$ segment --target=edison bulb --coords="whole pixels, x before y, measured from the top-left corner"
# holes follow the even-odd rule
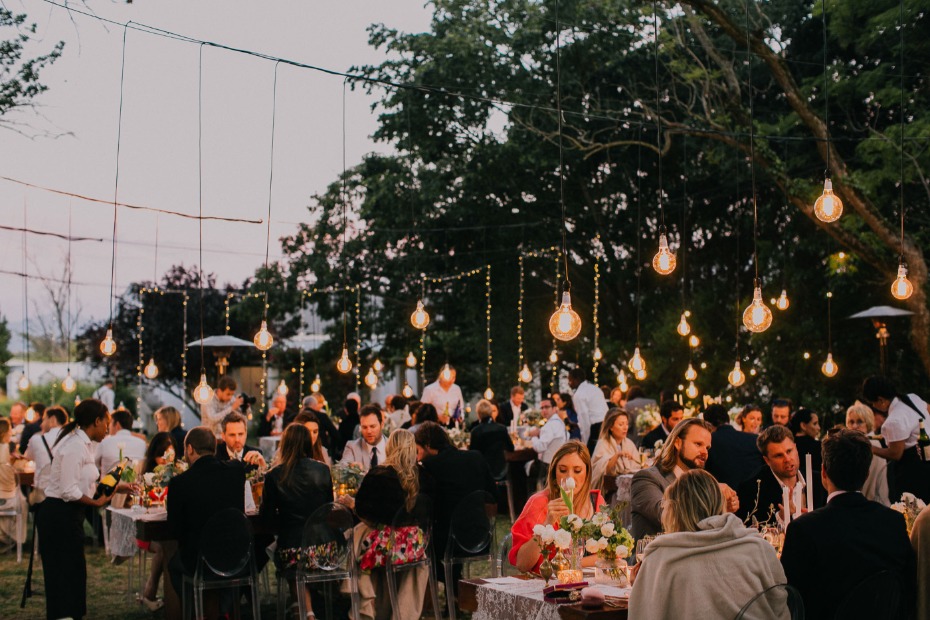
[[[582,324],[580,317],[572,308],[570,293],[566,290],[562,296],[562,301],[559,307],[551,316],[549,322],[549,328],[552,335],[557,339],[563,341],[569,341],[575,338],[580,332]]]
[[[838,371],[838,366],[832,357],[832,353],[828,353],[826,360],[823,364],[821,368],[823,374],[827,377],[832,377],[836,375]]]
[[[75,380],[71,376],[70,370],[68,370],[66,376],[61,383],[61,387],[64,392],[69,393],[73,393],[76,389],[77,385]]]
[[[744,384],[746,380],[746,376],[744,372],[740,369],[740,364],[738,360],[735,363],[734,367],[728,375],[728,381],[733,387],[738,387]]]
[[[378,384],[378,378],[372,366],[368,371],[364,378],[365,384],[372,390],[376,388]]]
[[[411,398],[414,394],[412,387],[409,384],[405,383],[404,387],[402,390],[402,395],[406,398]]]
[[[493,390],[489,387],[484,391],[483,395],[486,400],[491,400],[494,398],[494,394]]]
[[[694,381],[697,377],[697,372],[690,363],[684,375],[684,378],[689,381]]]
[[[384,365],[383,364],[377,357],[373,363],[373,367],[375,371],[376,372],[380,373],[383,369]]]
[[[523,383],[529,383],[532,381],[533,377],[532,373],[527,364],[525,362],[518,374],[518,380]]]
[[[837,221],[843,213],[843,203],[841,199],[833,193],[832,182],[828,177],[824,182],[824,187],[822,195],[816,201],[814,207],[815,216],[820,220],[827,223]]]
[[[641,357],[639,346],[635,347],[635,348],[633,357],[629,360],[628,365],[629,369],[634,373],[638,373],[641,371],[645,371],[646,365],[645,360]]]
[[[699,337],[693,334],[689,337],[688,341],[689,345],[691,348],[695,348],[699,346],[701,341],[700,341]]]
[[[654,257],[652,263],[654,270],[661,275],[667,275],[673,272],[677,263],[675,255],[669,250],[666,233],[661,233],[659,237],[659,248],[657,253]]]
[[[278,387],[276,389],[277,394],[284,396],[288,395],[289,389],[284,380],[282,379],[279,383]]]
[[[689,324],[685,313],[682,313],[679,323],[677,327],[677,333],[683,337],[689,335],[691,331],[691,327]]]
[[[900,263],[898,268],[897,277],[891,286],[892,295],[899,300],[907,300],[913,293],[913,286],[907,277],[908,270],[904,262]]]
[[[685,395],[692,400],[698,396],[699,392],[692,380],[689,384],[685,391]]]
[[[411,315],[411,324],[417,329],[425,329],[428,325],[430,321],[430,316],[424,307],[423,301],[418,299],[416,310]]]
[[[31,384],[28,378],[25,373],[22,373],[17,383],[17,388],[18,386],[19,391],[25,391],[29,389]]]
[[[556,349],[553,349],[550,353],[548,359],[550,363],[551,364],[556,364],[558,361],[558,353]]]
[[[644,368],[634,373],[634,377],[638,380],[641,381],[645,379],[647,375],[646,369]]]
[[[193,399],[199,404],[203,405],[211,401],[213,397],[214,392],[207,382],[206,374],[202,372],[200,381],[193,391]]]
[[[592,356],[595,361],[600,361],[603,357],[602,351],[597,347],[593,350]]]
[[[353,366],[351,360],[349,359],[348,352],[347,348],[344,346],[341,356],[336,365],[337,370],[341,373],[345,374],[350,372]]]
[[[746,308],[743,314],[743,324],[750,332],[759,333],[763,332],[771,326],[772,320],[772,314],[770,309],[765,305],[763,300],[760,286],[756,286],[754,290],[753,302]]]
[[[112,329],[108,329],[104,339],[100,344],[99,349],[104,356],[109,357],[116,353],[117,346],[112,335]]]
[[[408,368],[415,368],[417,364],[417,360],[412,351],[411,350],[406,358],[405,363]]]
[[[629,388],[629,384],[624,380],[624,381],[620,382],[618,388],[624,393],[628,392]]]
[[[253,341],[254,345],[261,351],[266,351],[272,347],[274,340],[267,328],[267,322],[263,319],[259,332],[254,336]]]
[[[154,358],[150,358],[143,371],[144,376],[149,379],[156,379],[160,371],[154,361]]]
[[[319,374],[317,374],[314,379],[310,386],[311,393],[318,393],[321,388],[321,382]]]
[[[25,412],[24,416],[26,423],[30,423],[34,422],[37,416],[36,412],[34,408],[30,406]]]
[[[785,289],[783,289],[780,295],[777,299],[774,304],[776,308],[783,311],[787,309],[790,305],[790,301],[788,297]]]
[[[440,374],[442,381],[446,382],[450,382],[452,379],[452,370],[447,362],[443,367]]]

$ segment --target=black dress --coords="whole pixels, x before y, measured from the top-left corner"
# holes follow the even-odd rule
[[[304,524],[311,514],[325,504],[333,501],[332,482],[329,467],[310,458],[301,458],[283,485],[281,481],[281,466],[275,467],[266,474],[260,513],[261,517],[270,527],[278,531],[278,549],[296,548],[300,546]]]

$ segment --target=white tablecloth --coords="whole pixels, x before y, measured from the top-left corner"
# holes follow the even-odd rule
[[[273,461],[277,451],[280,440],[280,436],[259,437],[259,448],[266,462],[270,463]]]
[[[167,521],[167,512],[163,507],[149,510],[119,509],[108,507],[111,517],[111,522],[109,530],[109,551],[111,555],[127,557],[134,556],[138,549],[136,542],[136,521]]]
[[[485,579],[486,583],[477,588],[477,610],[472,620],[500,620],[506,618],[518,618],[522,620],[559,620],[559,605],[544,601],[543,589],[546,585],[542,579],[525,580],[513,577],[500,577],[502,578]],[[599,585],[598,587],[606,596],[628,597],[631,590]],[[593,583],[593,575],[587,580]]]

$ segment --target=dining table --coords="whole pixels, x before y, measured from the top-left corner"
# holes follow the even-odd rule
[[[460,580],[457,600],[459,608],[472,613],[472,620],[499,620],[503,618],[532,618],[536,620],[626,620],[628,616],[628,606],[629,588],[596,585],[606,595],[606,603],[593,608],[586,608],[580,603],[567,603],[557,604],[544,601],[543,596],[544,583],[541,579],[522,576],[475,579]]]

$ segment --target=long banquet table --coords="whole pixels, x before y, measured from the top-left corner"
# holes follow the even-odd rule
[[[532,618],[536,620],[627,620],[628,610],[625,604],[615,607],[604,606],[593,609],[583,608],[579,603],[558,605],[542,601],[542,581],[537,579],[525,579],[517,577],[493,579],[465,579],[459,582],[458,603],[460,609],[474,613],[473,620],[499,620],[503,617],[518,618]],[[619,593],[621,589],[601,587],[609,594]]]

